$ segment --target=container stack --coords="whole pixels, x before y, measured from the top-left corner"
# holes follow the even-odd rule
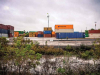
[[[35,37],[38,37],[38,32],[35,32]]]
[[[85,37],[89,37],[89,35],[88,30],[85,30]]]
[[[85,33],[81,32],[74,32],[74,30],[73,25],[55,25],[55,28],[56,38],[60,39],[71,38],[85,38]]]
[[[19,36],[19,32],[14,32],[14,37],[18,37]]]
[[[44,27],[44,37],[51,37],[52,33],[52,28],[50,27]]]
[[[100,30],[89,30],[89,38],[100,38]]]
[[[29,31],[29,37],[35,37],[35,32],[37,31]]]
[[[69,37],[70,34],[70,36],[72,35],[69,33],[74,33],[73,25],[55,25],[55,28],[56,38],[59,38],[60,39]]]
[[[37,37],[43,37],[43,31],[38,31],[38,33]]]
[[[8,37],[14,37],[14,27],[10,25],[7,25],[8,31]]]
[[[7,26],[2,24],[0,24],[0,37],[8,37],[8,33]]]

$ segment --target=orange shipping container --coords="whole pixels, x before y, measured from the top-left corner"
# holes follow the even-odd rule
[[[18,37],[19,36],[19,32],[14,32],[14,37]]]
[[[55,25],[55,29],[73,29],[73,25]]]
[[[55,32],[52,32],[52,34],[55,34]]]

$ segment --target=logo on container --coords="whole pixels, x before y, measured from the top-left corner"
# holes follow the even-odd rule
[[[57,26],[60,27],[67,27],[65,26]]]

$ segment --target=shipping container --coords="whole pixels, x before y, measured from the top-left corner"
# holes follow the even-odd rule
[[[3,29],[3,24],[0,24],[0,29]]]
[[[7,24],[7,29],[12,30],[14,30],[14,26],[8,25]]]
[[[38,37],[43,37],[43,34],[38,34]]]
[[[89,33],[100,33],[100,30],[89,30]]]
[[[89,38],[100,38],[100,33],[90,33],[89,36]]]
[[[16,31],[14,32],[19,32],[19,34],[24,34],[24,31]]]
[[[51,37],[51,34],[44,34],[44,37]]]
[[[55,32],[52,32],[52,34],[55,34]]]
[[[4,37],[8,37],[8,34],[1,33],[3,34],[0,36]]]
[[[44,31],[44,34],[51,34],[53,32],[51,31]]]
[[[38,37],[38,32],[35,32],[35,36]]]
[[[38,31],[38,34],[43,34],[43,31]]]
[[[8,37],[13,37],[12,33],[10,33],[9,32]]]
[[[52,37],[55,37],[57,35],[53,34],[52,33]]]
[[[55,33],[73,33],[74,31],[74,29],[55,29]]]
[[[0,29],[0,33],[2,33],[2,29]]]
[[[52,27],[44,27],[44,31],[52,31]]]
[[[85,34],[85,37],[89,37],[89,34]]]
[[[19,32],[14,32],[14,37],[18,37],[19,36]]]
[[[73,25],[55,25],[55,29],[73,29]]]
[[[56,38],[62,39],[69,38],[85,38],[85,34],[80,32],[76,32],[72,33],[56,33]]]
[[[29,32],[29,35],[35,35],[35,32]]]
[[[35,34],[30,35],[29,33],[29,37],[35,37]]]

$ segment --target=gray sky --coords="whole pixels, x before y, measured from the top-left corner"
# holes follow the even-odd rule
[[[9,25],[13,25],[15,27],[15,31],[18,30],[35,31],[43,31],[43,27],[47,27],[48,25],[47,13],[49,13],[50,17],[50,21],[49,26],[53,28],[54,31],[54,28],[55,24],[73,24],[74,26],[74,31],[84,31],[86,28],[87,26],[87,29],[95,28],[95,20],[97,23],[97,29],[100,28],[100,0],[0,0],[0,23],[2,24]]]

